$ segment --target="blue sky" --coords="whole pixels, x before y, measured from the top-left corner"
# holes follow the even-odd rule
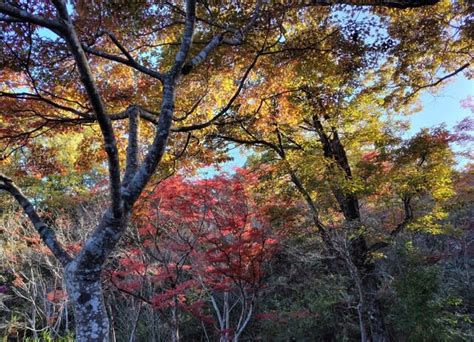
[[[474,82],[469,80],[462,75],[449,80],[438,92],[434,93],[427,89],[422,94],[420,99],[423,109],[407,118],[411,124],[410,129],[406,132],[406,137],[412,136],[422,128],[437,126],[444,123],[448,128],[452,128],[457,123],[466,117],[473,116],[469,109],[461,107],[460,101],[470,96],[474,96]],[[238,148],[234,148],[229,153],[233,160],[220,165],[222,171],[231,172],[237,167],[242,167],[246,161],[246,154],[251,153],[247,150],[242,150]],[[218,172],[214,167],[205,167],[200,173],[205,176],[210,177]],[[46,37],[54,39],[56,35],[48,29],[39,29],[39,34]],[[467,160],[461,158],[458,159],[460,166],[466,165]],[[455,150],[461,149],[461,146],[455,146]]]
[[[421,101],[423,105],[423,110],[415,114],[410,117],[411,127],[407,134],[412,135],[417,132],[420,128],[436,126],[442,123],[446,123],[447,127],[452,128],[458,122],[464,118],[473,115],[468,108],[462,108],[460,102],[469,96],[474,96],[474,82],[469,80],[463,76],[460,76],[450,82],[434,95],[425,91],[421,97]]]
[[[411,126],[409,131],[407,132],[407,136],[411,136],[422,128],[433,127],[444,123],[449,130],[463,119],[467,117],[473,117],[474,115],[468,108],[462,108],[460,101],[474,95],[474,82],[463,76],[459,76],[444,86],[441,90],[434,94],[427,91],[421,96],[421,101],[423,105],[423,110],[410,117]],[[472,161],[460,156],[457,157],[458,168],[461,169]],[[468,146],[456,145],[452,146],[454,151],[459,152],[473,147],[472,143]]]
[[[425,90],[420,97],[421,102],[423,109],[419,112],[407,117],[411,124],[410,129],[406,132],[406,137],[412,136],[422,128],[437,126],[441,124],[446,124],[447,128],[451,128],[463,119],[473,115],[468,108],[462,108],[460,102],[469,96],[474,96],[474,82],[469,80],[463,76],[459,76],[448,81],[440,90],[435,93]],[[234,160],[220,164],[221,170],[227,172],[232,172],[235,167],[242,167],[246,161],[246,154],[251,152],[235,148],[230,151],[230,155]],[[202,168],[201,175],[207,177],[211,177],[218,172],[215,168],[211,167]],[[462,158],[458,158],[459,167],[465,165],[468,161]],[[454,150],[459,150],[463,147],[458,146],[454,146]]]

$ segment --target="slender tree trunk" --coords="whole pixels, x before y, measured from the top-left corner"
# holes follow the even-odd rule
[[[179,331],[179,323],[178,318],[177,305],[178,301],[176,295],[174,298],[174,305],[171,309],[172,313],[171,332],[172,338],[172,342],[179,342],[180,338]]]
[[[349,271],[351,277],[355,284],[358,293],[359,301],[357,307],[358,317],[359,321],[360,337],[360,342],[368,342],[367,335],[366,322],[365,318],[366,308],[367,307],[366,302],[366,295],[364,289],[363,282],[360,276],[359,271],[352,261],[349,255],[345,261]]]
[[[139,302],[138,305],[138,311],[133,323],[130,335],[129,342],[135,342],[136,340],[136,333],[142,310],[143,306],[142,307],[142,302]]]
[[[110,342],[116,342],[115,325],[113,313],[111,305],[109,300],[106,300],[106,304],[107,314],[110,320]]]
[[[66,283],[68,294],[74,310],[76,337],[76,342],[109,342],[109,322],[101,285],[100,272],[93,272],[78,268],[74,261],[67,265],[65,272]]]

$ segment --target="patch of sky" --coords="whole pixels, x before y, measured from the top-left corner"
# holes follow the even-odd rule
[[[442,125],[449,129],[453,129],[454,126],[467,117],[474,118],[473,114],[469,108],[462,108],[461,101],[474,94],[474,82],[463,76],[459,76],[451,81],[443,88],[438,93],[434,93],[426,91],[422,94],[420,99],[423,109],[410,117],[410,128],[405,132],[405,137],[410,137],[414,135],[422,129]],[[473,144],[465,143],[461,144],[453,144],[452,149],[458,153],[473,150]],[[458,155],[457,160],[458,168],[462,169],[472,161],[462,155]]]
[[[41,27],[36,30],[36,32],[40,37],[49,39],[54,40],[58,38],[59,38],[59,36],[48,28]]]
[[[226,173],[233,174],[237,168],[241,168],[244,167],[248,157],[251,153],[251,150],[238,147],[239,146],[232,146],[230,149],[228,154],[231,160],[212,166],[205,167],[200,169],[198,173],[198,178],[208,179],[213,177],[221,173]]]
[[[417,133],[420,129],[445,124],[448,128],[452,128],[463,119],[473,115],[468,108],[462,108],[460,102],[470,96],[474,95],[474,82],[461,75],[450,82],[441,89],[438,93],[434,93],[426,91],[422,94],[420,100],[423,106],[421,111],[413,115],[410,119],[411,127],[406,133],[407,138]]]

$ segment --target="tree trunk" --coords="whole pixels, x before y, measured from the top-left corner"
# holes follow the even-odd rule
[[[351,262],[353,262],[361,279],[361,285],[364,298],[365,309],[369,324],[370,334],[370,340],[373,342],[386,342],[390,340],[385,326],[384,317],[378,297],[379,283],[377,275],[375,273],[375,264],[371,261],[367,245],[364,237],[362,235],[352,241],[350,255]]]
[[[377,277],[369,270],[363,278],[363,286],[366,298],[367,315],[368,315],[371,339],[372,342],[386,342],[390,340],[387,332],[384,320],[384,316],[382,312],[380,302],[378,298],[378,294],[379,286]],[[374,269],[374,265],[370,265],[372,270]]]
[[[180,338],[179,331],[179,326],[178,317],[177,306],[178,302],[177,297],[176,295],[174,298],[174,305],[171,309],[172,313],[171,328],[171,334],[172,342],[179,342]]]
[[[110,323],[110,329],[109,327],[110,333],[110,342],[116,342],[115,325],[113,313],[111,305],[109,300],[106,300],[106,304],[107,314],[110,320],[109,325]]]
[[[74,310],[76,337],[76,342],[109,342],[109,322],[101,285],[100,272],[93,272],[78,268],[76,262],[74,261],[67,265],[65,272],[67,291]]]

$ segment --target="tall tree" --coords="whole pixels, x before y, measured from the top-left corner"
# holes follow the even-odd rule
[[[134,204],[160,164],[166,161],[165,150],[167,146],[184,150],[197,140],[192,132],[226,123],[227,113],[236,108],[238,95],[251,83],[263,80],[249,75],[261,56],[274,54],[285,40],[291,43],[293,32],[306,32],[311,39],[324,41],[333,35],[329,32],[323,38],[316,36],[317,31],[304,30],[315,25],[324,25],[331,11],[329,6],[324,13],[304,23],[303,30],[294,30],[280,20],[290,11],[290,21],[297,22],[300,8],[309,16],[315,14],[317,6],[341,4],[403,8],[431,5],[438,1],[314,1],[309,5],[269,5],[259,1],[242,4],[233,2],[212,4],[187,0],[183,9],[179,3],[132,3],[118,7],[116,3],[103,1],[68,3],[62,0],[28,2],[2,1],[0,5],[2,36],[2,82],[0,86],[1,134],[4,165],[12,166],[11,158],[19,151],[26,153],[19,157],[20,161],[41,160],[36,143],[40,137],[47,139],[62,134],[83,133],[84,126],[97,125],[101,134],[88,140],[83,138],[84,150],[100,156],[107,166],[110,201],[99,224],[77,255],[72,256],[63,249],[52,230],[37,213],[33,204],[8,175],[0,175],[0,189],[10,193],[22,207],[42,239],[64,268],[68,293],[75,310],[76,336],[77,341],[106,341],[109,337],[109,325],[103,299],[100,276],[108,255],[114,250],[125,229]],[[350,220],[358,218],[354,198],[343,194],[336,197]],[[414,74],[411,85],[423,87],[418,81],[423,81],[429,74],[418,75],[412,68],[400,68],[399,78]],[[352,45],[339,33],[335,36],[345,47],[357,51],[357,32],[353,32]],[[391,11],[384,20],[393,21],[394,27],[404,20]],[[282,51],[303,51],[312,47],[298,46],[284,46]],[[53,146],[40,153],[56,156],[59,151]],[[37,178],[47,177],[52,168],[43,167]],[[142,146],[139,137],[140,125],[148,143]],[[211,89],[203,95],[203,84],[210,80]],[[352,66],[340,55],[338,66]],[[339,168],[343,159],[339,153],[334,168]],[[233,94],[222,101],[221,94],[230,90]],[[122,141],[127,141],[127,149],[121,149]],[[237,87],[232,84],[239,72]],[[328,152],[328,158],[335,158],[334,152]],[[462,66],[451,73],[456,73],[466,68]],[[144,126],[141,121],[151,123],[152,127]],[[176,139],[169,139],[171,133],[176,133]],[[200,67],[206,60],[207,70]],[[338,24],[344,29],[344,18]],[[334,194],[343,191],[336,186]],[[401,56],[407,51],[400,49]],[[304,41],[304,34],[298,37]]]
[[[306,202],[315,227],[330,250],[344,261],[359,296],[358,306],[361,340],[388,341],[382,312],[377,297],[379,282],[377,278],[373,253],[386,246],[408,226],[436,230],[436,221],[445,215],[437,202],[441,202],[452,194],[450,184],[452,159],[448,145],[448,132],[440,130],[422,132],[410,141],[401,142],[396,133],[404,128],[392,114],[414,111],[412,105],[420,90],[440,85],[444,80],[468,69],[471,58],[466,29],[453,23],[467,23],[468,7],[444,2],[438,8],[439,12],[423,11],[402,14],[383,11],[360,19],[351,12],[334,13],[316,20],[325,23],[315,32],[315,13],[299,11],[293,18],[289,13],[281,22],[283,39],[267,52],[257,81],[248,87],[233,117],[236,124],[222,126],[213,135],[219,144],[223,141],[254,147],[260,156],[258,163],[272,163],[275,167],[275,177],[288,177]],[[380,220],[388,214],[379,208],[379,226],[368,223],[377,216],[365,208],[374,206],[374,197],[394,212],[398,222]],[[420,206],[420,199],[427,196],[433,200],[428,206]],[[275,65],[285,68],[285,74],[276,74],[272,71]],[[435,75],[442,68],[448,70],[444,76]],[[300,29],[285,30],[291,23]],[[418,26],[422,29],[413,35],[411,29]],[[336,227],[345,227],[343,236]],[[382,35],[371,30],[387,30]],[[336,15],[344,18],[339,22]]]

